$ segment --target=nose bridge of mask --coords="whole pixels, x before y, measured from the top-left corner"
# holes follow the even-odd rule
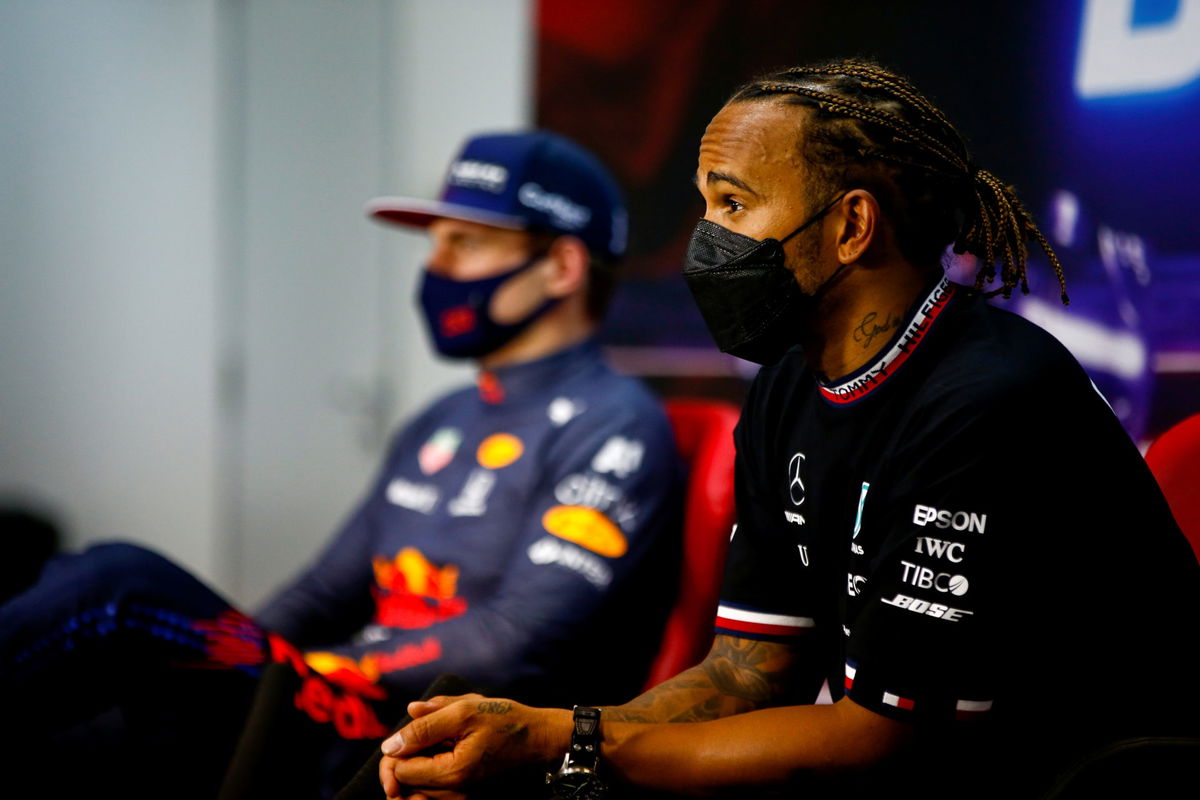
[[[751,264],[761,267],[776,264],[782,254],[778,241],[771,238],[760,240],[732,231],[716,223],[701,218],[694,230],[685,259],[684,274],[701,269],[721,271]]]

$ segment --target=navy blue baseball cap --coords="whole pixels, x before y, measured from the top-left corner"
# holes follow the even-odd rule
[[[625,253],[627,237],[627,214],[618,184],[597,157],[564,137],[544,130],[525,133],[484,134],[471,138],[448,168],[439,201],[400,197],[380,197],[367,202],[366,214],[382,222],[422,228],[441,218],[460,219],[508,229],[541,230],[577,236],[595,253],[617,259]]]

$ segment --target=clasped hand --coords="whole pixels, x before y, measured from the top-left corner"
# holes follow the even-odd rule
[[[552,759],[557,752],[565,752],[565,744],[558,744],[557,740],[569,741],[571,712],[558,709],[536,709],[505,699],[487,698],[477,694],[455,697],[438,696],[429,700],[410,703],[407,710],[414,720],[382,743],[384,755],[380,763],[380,781],[388,797],[410,800],[463,797],[466,790],[478,782],[510,767]]]

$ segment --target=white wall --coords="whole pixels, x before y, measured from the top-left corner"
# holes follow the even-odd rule
[[[392,424],[466,373],[433,363],[409,300],[424,241],[365,221],[360,206],[374,194],[434,194],[447,159],[469,131],[517,126],[529,119],[531,0],[285,0],[160,2],[121,0],[30,0],[0,4],[0,102],[6,111],[0,147],[0,496],[29,496],[61,512],[76,545],[100,538],[130,538],[156,546],[250,605],[310,556],[365,487]]]
[[[214,565],[212,541],[217,505],[213,441],[216,433],[214,372],[216,227],[216,119],[219,113],[215,63],[216,11],[213,3],[148,3],[29,0],[0,6],[0,222],[0,495],[29,497],[57,509],[78,540],[123,537],[155,544],[212,578]]]
[[[425,237],[379,226],[362,216],[362,203],[379,194],[436,195],[446,165],[465,136],[482,128],[518,126],[528,119],[530,15],[524,0],[428,0],[405,3],[306,3],[301,14],[292,0],[258,0],[247,7],[245,54],[245,352],[246,374],[241,519],[226,527],[245,534],[226,549],[241,595],[253,604],[318,548],[365,488],[379,460],[390,428],[448,385],[469,378],[468,370],[434,363],[411,302]]]

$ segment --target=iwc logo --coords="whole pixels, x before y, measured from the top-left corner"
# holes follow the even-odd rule
[[[789,496],[793,505],[798,506],[802,505],[806,496],[806,492],[801,473],[802,468],[806,458],[803,453],[797,452],[790,460],[788,468],[788,488]]]

